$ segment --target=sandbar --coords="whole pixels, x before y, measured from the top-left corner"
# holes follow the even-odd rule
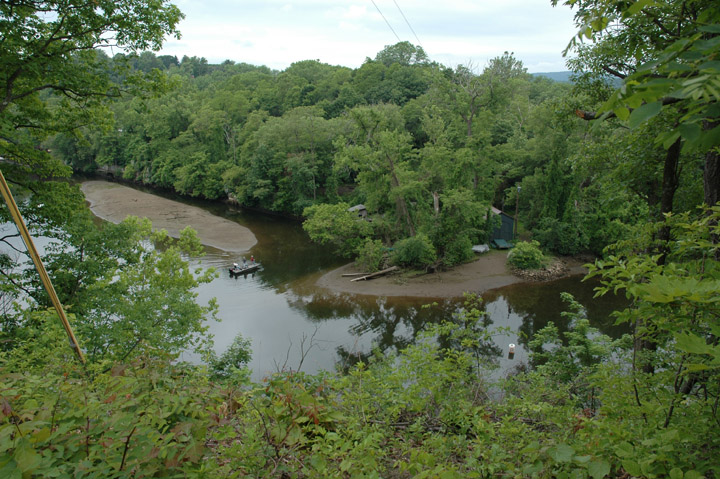
[[[351,281],[352,277],[342,277],[343,274],[360,272],[354,264],[349,264],[329,272],[317,280],[317,286],[336,292],[376,296],[392,296],[438,298],[461,297],[465,292],[478,293],[525,281],[511,273],[506,264],[507,251],[491,251],[468,263],[456,266],[446,271],[410,277],[396,274],[377,277],[369,280]]]
[[[316,286],[338,293],[346,293],[360,295],[394,297],[443,298],[453,298],[462,297],[464,293],[474,293],[479,295],[487,291],[518,283],[527,283],[531,282],[512,273],[507,263],[507,251],[493,250],[480,256],[476,260],[456,266],[444,271],[411,277],[401,274],[393,274],[374,278],[369,280],[350,281],[354,278],[341,275],[360,272],[355,265],[351,263],[324,274],[316,282]],[[581,261],[568,258],[562,260],[566,267],[564,276],[583,274],[587,272]]]
[[[97,216],[107,221],[118,223],[130,215],[151,219],[154,229],[165,229],[170,236],[177,238],[181,230],[189,225],[195,229],[202,244],[230,252],[246,252],[257,243],[257,239],[249,229],[237,223],[210,213],[200,208],[147,193],[119,184],[106,181],[93,180],[81,183],[81,189],[90,205],[91,211]]]

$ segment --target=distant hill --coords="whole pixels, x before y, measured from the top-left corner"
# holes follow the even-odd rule
[[[570,76],[573,74],[569,71],[563,71],[561,72],[546,72],[532,73],[532,75],[546,77],[555,81],[560,82],[571,82]]]

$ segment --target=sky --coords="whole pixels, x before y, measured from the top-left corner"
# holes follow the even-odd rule
[[[373,58],[385,47],[403,40],[421,46],[432,60],[453,68],[461,64],[481,70],[490,60],[508,51],[521,61],[529,72],[550,72],[567,70],[562,52],[576,32],[573,22],[573,12],[565,5],[552,6],[548,0],[173,0],[187,17],[178,25],[182,39],[168,38],[160,54],[203,57],[213,64],[229,60],[283,70],[295,62],[305,60],[318,60],[323,63],[358,68],[368,57]]]

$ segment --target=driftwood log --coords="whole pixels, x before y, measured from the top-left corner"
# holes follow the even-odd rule
[[[392,266],[392,267],[373,273],[362,276],[351,280],[351,282],[363,280],[366,280],[386,274],[399,269],[397,266]]]

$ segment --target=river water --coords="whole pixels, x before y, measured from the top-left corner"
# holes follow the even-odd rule
[[[218,300],[220,322],[210,322],[209,329],[214,338],[216,351],[221,354],[239,333],[252,342],[252,359],[249,365],[254,381],[280,369],[300,370],[311,373],[321,370],[333,370],[340,364],[347,364],[366,357],[376,347],[382,350],[401,349],[411,343],[426,324],[450,317],[462,304],[462,298],[454,300],[426,298],[378,297],[333,293],[315,286],[315,281],[325,273],[345,262],[329,253],[327,248],[311,243],[298,222],[243,210],[216,203],[191,200],[169,196],[174,200],[200,207],[214,214],[236,221],[252,230],[259,241],[250,252],[262,263],[262,270],[246,276],[230,277],[228,267],[234,262],[241,262],[242,256],[208,247],[203,258],[190,260],[196,266],[217,268],[217,279],[198,288],[199,301],[205,302],[214,297]],[[593,299],[593,283],[582,282],[582,275],[550,282],[533,284],[518,284],[487,292],[483,296],[491,328],[506,327],[511,331],[495,334],[494,340],[502,354],[498,359],[502,372],[528,361],[524,346],[536,331],[552,320],[563,330],[568,321],[560,313],[567,310],[560,297],[562,291],[570,292],[585,306],[590,321],[602,332],[616,338],[625,331],[615,325],[610,312],[625,306],[625,298],[609,297]],[[509,343],[518,345],[513,360],[506,358]],[[198,361],[193,354],[185,353],[182,360]]]

